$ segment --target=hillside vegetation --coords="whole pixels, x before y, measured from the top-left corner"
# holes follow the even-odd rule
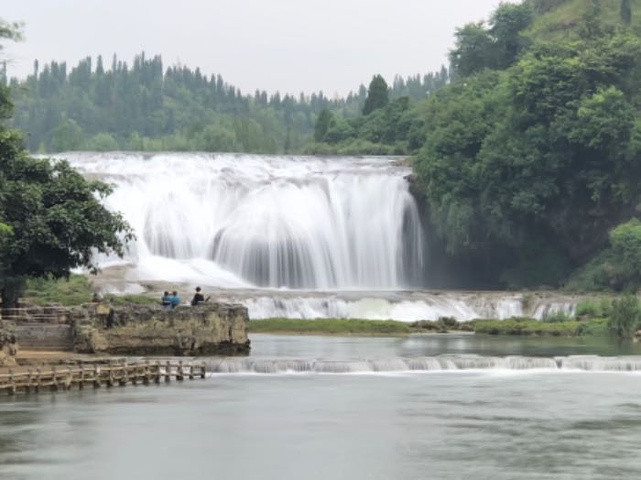
[[[475,257],[488,282],[515,287],[562,284],[575,269],[612,244],[612,248],[601,256],[600,271],[591,275],[592,287],[629,288],[639,275],[630,266],[630,251],[641,234],[634,224],[610,236],[610,230],[636,216],[641,192],[641,40],[637,34],[641,7],[641,2],[584,0],[566,1],[536,1],[501,5],[486,23],[470,24],[458,29],[451,57],[458,80],[428,99],[424,107],[427,132],[424,146],[414,160],[414,167],[429,204],[430,220],[452,257]]]

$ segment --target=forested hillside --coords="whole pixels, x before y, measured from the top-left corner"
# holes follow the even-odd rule
[[[325,108],[344,118],[359,116],[368,92],[363,86],[345,98],[330,99],[322,93],[294,96],[260,91],[248,96],[227,82],[219,75],[205,75],[199,70],[181,66],[165,67],[160,56],[150,58],[141,53],[130,65],[114,56],[109,65],[100,58],[87,58],[69,70],[66,63],[35,64],[33,72],[25,81],[11,80],[15,108],[14,125],[27,132],[28,147],[33,151],[56,152],[74,150],[196,150],[201,151],[278,153],[301,152],[311,138],[318,114]],[[404,96],[415,99],[425,98],[438,82],[441,73],[395,79],[389,95],[393,98]],[[6,81],[4,69],[0,75]]]
[[[486,281],[505,286],[554,285],[565,282],[570,272],[612,244],[579,275],[575,275],[571,283],[582,288],[629,288],[640,285],[641,275],[631,266],[631,256],[641,252],[641,233],[636,223],[609,233],[612,228],[637,216],[641,190],[641,40],[638,33],[641,22],[641,2],[628,0],[534,0],[500,6],[486,23],[469,24],[458,30],[451,58],[458,80],[429,99],[423,106],[427,128],[426,143],[414,160],[414,167],[428,201],[431,220],[452,258],[472,258],[476,267],[484,271]]]

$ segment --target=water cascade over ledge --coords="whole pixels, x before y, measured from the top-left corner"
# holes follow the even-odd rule
[[[326,374],[368,373],[464,371],[476,370],[517,371],[536,370],[559,371],[606,372],[624,373],[629,372],[641,372],[641,356],[622,357],[578,356],[560,357],[528,357],[518,356],[496,357],[473,355],[442,355],[430,357],[340,360],[306,359],[297,359],[229,358],[208,360],[207,369],[211,373],[240,374],[244,373],[263,374],[321,373]]]
[[[345,289],[395,290],[422,286],[424,276],[424,238],[416,204],[405,179],[410,169],[397,166],[394,159],[361,158],[274,157],[224,154],[176,154],[70,153],[63,156],[87,176],[99,178],[115,184],[115,191],[107,201],[110,208],[121,212],[136,231],[137,241],[126,260],[133,263],[132,279],[196,282],[224,288],[251,288],[258,287],[320,290]]]

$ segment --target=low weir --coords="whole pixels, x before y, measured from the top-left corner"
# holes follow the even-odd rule
[[[484,370],[509,370],[514,371],[537,370],[560,371],[609,372],[641,372],[641,356],[617,357],[583,356],[553,357],[535,357],[513,356],[501,357],[469,355],[441,355],[443,356],[404,358],[378,359],[357,359],[348,361],[305,359],[271,359],[237,358],[213,359],[207,360],[207,368],[209,372],[221,374],[240,374],[244,373],[263,374],[283,374],[306,373],[329,374],[356,374],[360,373],[465,371]]]

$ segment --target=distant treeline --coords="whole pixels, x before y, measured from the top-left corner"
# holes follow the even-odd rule
[[[106,66],[102,57],[85,59],[69,70],[66,63],[34,64],[33,72],[25,80],[7,79],[6,65],[0,68],[0,80],[10,84],[15,105],[14,125],[27,132],[26,142],[30,151],[53,152],[79,150],[211,151],[232,152],[287,153],[302,152],[311,139],[318,116],[323,109],[330,111],[339,118],[359,117],[367,98],[367,89],[363,86],[345,98],[330,99],[322,92],[299,96],[272,94],[257,90],[253,95],[245,94],[218,75],[205,75],[197,68],[193,70],[184,66],[164,67],[160,56],[148,57],[142,52],[131,65],[114,56],[110,66]],[[389,91],[390,98],[423,99],[446,83],[448,74],[444,68],[441,72],[404,78],[396,77]]]

